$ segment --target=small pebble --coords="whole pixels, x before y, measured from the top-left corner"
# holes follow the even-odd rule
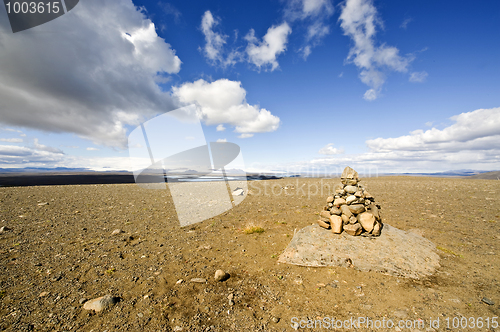
[[[122,234],[120,233],[124,233],[124,231],[120,229],[115,229],[111,234],[112,236]]]
[[[483,297],[481,301],[489,305],[493,305],[495,304],[491,299],[484,297]]]
[[[206,279],[202,278],[193,278],[189,281],[196,283],[206,283],[207,281]]]
[[[224,281],[228,279],[229,279],[230,275],[222,270],[217,270],[215,273],[215,277],[214,277],[216,281]]]

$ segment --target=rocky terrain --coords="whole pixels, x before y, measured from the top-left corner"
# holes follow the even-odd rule
[[[169,191],[143,190],[134,184],[21,187],[1,187],[0,193],[0,331],[292,331],[296,328],[310,330],[304,322],[328,317],[345,320],[362,317],[406,322],[408,328],[394,328],[395,331],[446,331],[445,320],[483,317],[483,328],[448,329],[459,331],[495,331],[494,327],[486,328],[486,318],[500,317],[500,226],[500,181],[445,178],[384,177],[363,179],[363,184],[382,207],[383,222],[402,230],[416,232],[436,245],[441,267],[431,276],[419,279],[390,276],[375,272],[362,272],[350,267],[308,267],[278,264],[277,260],[296,232],[317,222],[326,198],[340,179],[305,179],[299,178],[249,182],[250,194],[241,204],[221,215],[185,228],[180,228]],[[428,326],[431,319],[440,319],[440,328]],[[423,321],[424,327],[410,325]]]

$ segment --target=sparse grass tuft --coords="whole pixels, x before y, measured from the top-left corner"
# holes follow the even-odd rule
[[[460,254],[457,254],[451,250],[450,249],[442,248],[444,247],[437,246],[436,248],[446,253],[451,254],[455,256],[463,258],[464,257]]]
[[[246,234],[263,233],[265,231],[264,228],[263,228],[259,226],[251,226],[244,229],[244,233]]]
[[[117,270],[114,268],[110,268],[112,269],[108,269],[106,272],[106,274],[111,275]]]

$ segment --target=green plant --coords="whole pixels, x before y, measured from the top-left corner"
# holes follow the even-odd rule
[[[263,228],[259,226],[250,226],[252,227],[247,227],[244,231],[245,234],[262,233],[264,232],[264,228]]]

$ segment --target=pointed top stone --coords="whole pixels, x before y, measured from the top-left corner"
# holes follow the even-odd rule
[[[359,180],[359,176],[357,172],[353,169],[351,167],[347,166],[343,171],[342,175],[341,176],[341,182],[345,185],[356,185]]]

